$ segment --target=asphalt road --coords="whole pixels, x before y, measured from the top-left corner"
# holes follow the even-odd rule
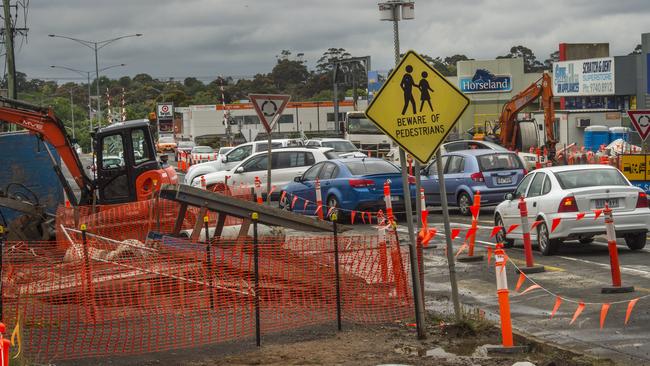
[[[618,247],[623,285],[635,287],[636,292],[624,294],[601,294],[601,288],[612,284],[607,243],[604,237],[597,237],[593,244],[581,244],[577,242],[565,242],[555,256],[543,256],[534,250],[534,263],[544,265],[547,272],[528,275],[546,290],[538,289],[523,295],[514,292],[518,277],[512,264],[507,267],[513,324],[517,329],[572,349],[576,349],[611,358],[623,364],[650,364],[650,297],[640,299],[634,308],[628,325],[624,326],[627,300],[650,295],[650,249],[630,251],[620,238]],[[455,262],[462,303],[469,308],[479,308],[498,321],[498,309],[495,280],[494,261],[488,267],[486,259],[474,264]],[[441,214],[433,214],[429,220],[440,232],[425,253],[425,292],[427,306],[434,309],[453,311],[449,301],[450,291],[448,266],[444,250],[445,240]],[[477,254],[485,255],[488,247],[494,247],[494,239],[489,238],[493,226],[491,209],[483,209],[480,215],[479,229],[477,233]],[[468,218],[452,215],[450,227],[462,229],[461,234],[454,241],[454,254],[461,247],[470,222]],[[508,257],[518,266],[525,266],[523,242],[517,241],[514,248],[506,250]],[[599,326],[602,302],[611,304],[603,329]],[[587,305],[573,325],[569,325],[580,300]],[[556,295],[565,298],[553,319],[549,316],[556,300]],[[520,292],[534,283],[526,279]],[[399,227],[400,233],[406,234],[406,227]]]

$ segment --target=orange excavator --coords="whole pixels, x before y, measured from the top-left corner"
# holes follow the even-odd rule
[[[549,159],[553,160],[555,153],[555,148],[557,141],[554,135],[554,128],[555,114],[553,100],[552,82],[549,74],[544,73],[542,77],[533,83],[527,88],[515,96],[503,106],[502,112],[499,119],[500,133],[500,141],[501,145],[510,150],[522,150],[522,145],[521,128],[518,121],[516,121],[517,114],[524,108],[534,102],[537,98],[541,98],[544,114],[544,120],[546,139],[546,143],[549,153]]]
[[[166,164],[166,160],[158,161],[148,121],[128,121],[97,129],[91,134],[96,153],[96,178],[92,179],[88,176],[77,153],[74,148],[62,122],[56,116],[51,108],[44,108],[19,101],[0,97],[0,121],[15,124],[26,129],[55,148],[68,169],[80,191],[79,200],[65,177],[47,144],[44,145],[51,159],[56,173],[72,206],[98,204],[116,204],[149,199],[154,191],[164,183],[176,184],[178,180],[175,170]]]

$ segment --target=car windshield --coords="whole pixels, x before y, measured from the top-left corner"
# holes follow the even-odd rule
[[[348,123],[348,132],[351,134],[383,134],[383,132],[377,128],[373,122],[366,118],[350,117]]]
[[[197,146],[199,147],[195,147],[193,150],[194,153],[212,153],[213,151],[214,150],[210,147],[206,146]]]
[[[347,153],[348,152],[353,152],[358,151],[356,147],[349,141],[326,141],[322,142],[322,147],[330,147],[334,149],[334,151],[339,152]]]
[[[178,147],[183,148],[187,148],[194,147],[195,145],[193,142],[189,141],[181,141],[178,143]]]
[[[174,141],[173,137],[161,137],[159,140],[160,143],[173,143]]]
[[[370,160],[362,159],[364,160],[348,161],[344,162],[345,166],[349,169],[352,175],[365,175],[382,174],[386,174],[399,173],[400,171],[396,166],[389,162],[381,160]]]
[[[614,169],[591,169],[587,170],[583,169],[569,171],[555,172],[554,173],[562,189],[568,189],[588,187],[599,186],[628,186],[628,183],[619,171]]]
[[[500,153],[495,154],[490,154],[477,156],[478,164],[479,162],[480,171],[484,172],[504,170],[523,169],[522,164],[520,160],[515,154],[507,153],[504,154]]]

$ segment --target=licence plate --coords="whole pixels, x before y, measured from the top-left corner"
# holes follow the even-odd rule
[[[400,196],[391,196],[391,201],[398,201],[400,200]]]
[[[497,184],[512,184],[512,178],[510,177],[497,177]]]
[[[604,208],[606,203],[607,203],[608,207],[611,208],[618,208],[619,206],[619,200],[617,199],[596,199],[595,202],[595,208],[599,209]]]

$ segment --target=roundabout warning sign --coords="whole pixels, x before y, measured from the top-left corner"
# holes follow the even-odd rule
[[[449,133],[469,104],[469,99],[432,67],[420,56],[413,51],[408,51],[399,64],[391,74],[366,110],[366,116],[406,151],[421,162],[426,164]]]

